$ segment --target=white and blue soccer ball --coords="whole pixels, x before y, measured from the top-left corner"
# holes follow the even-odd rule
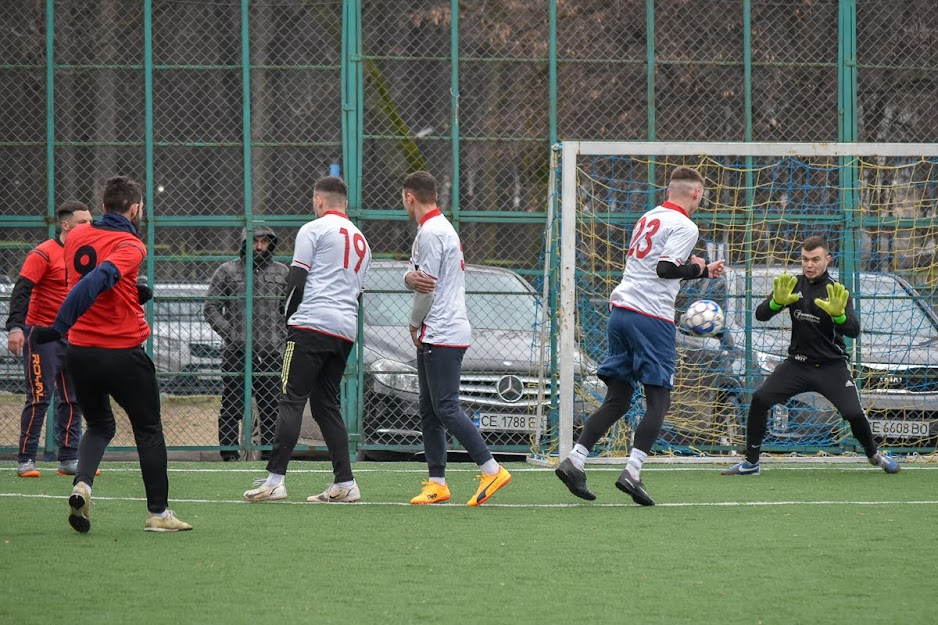
[[[712,336],[720,332],[724,327],[725,316],[722,308],[715,302],[711,300],[699,300],[692,303],[688,308],[683,319],[684,327],[693,334],[700,336]]]

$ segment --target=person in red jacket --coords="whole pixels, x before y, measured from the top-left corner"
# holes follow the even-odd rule
[[[84,202],[68,201],[60,205],[56,213],[58,228],[57,236],[38,245],[27,254],[12,293],[6,326],[9,352],[23,357],[26,386],[26,400],[21,417],[17,472],[20,477],[41,477],[35,463],[40,433],[54,392],[56,396],[54,426],[59,465],[58,474],[74,476],[77,463],[78,445],[81,435],[81,413],[76,403],[73,385],[64,363],[67,344],[65,338],[39,346],[32,335],[33,326],[51,324],[67,294],[64,248],[66,239],[74,227],[91,222],[91,214]]]
[[[70,290],[51,327],[36,327],[35,332],[39,343],[56,340],[67,333],[70,338],[65,360],[72,374],[78,401],[85,416],[87,431],[80,444],[77,468],[69,503],[69,523],[77,531],[83,533],[90,531],[89,511],[95,474],[116,427],[110,403],[110,396],[126,411],[134,434],[146,494],[148,513],[144,530],[170,532],[192,529],[191,525],[178,519],[168,507],[167,455],[161,420],[159,391],[153,363],[140,344],[151,334],[141,304],[149,296],[137,283],[139,267],[146,257],[147,249],[136,235],[144,208],[141,188],[132,179],[120,176],[108,179],[103,192],[103,217],[92,224],[74,228],[65,246],[65,260]]]

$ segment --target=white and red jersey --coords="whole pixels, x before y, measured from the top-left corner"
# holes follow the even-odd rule
[[[453,226],[442,214],[438,208],[424,215],[420,221],[409,264],[409,271],[418,271],[436,281],[433,302],[425,318],[419,334],[422,343],[453,347],[468,347],[471,342],[471,327],[468,319],[465,298],[465,266],[461,242]]]
[[[682,281],[678,279],[663,279],[658,277],[656,268],[659,261],[668,261],[680,267],[690,255],[698,240],[699,230],[681,206],[667,201],[644,214],[634,227],[628,250],[626,264],[621,282],[613,291],[609,302],[614,306],[625,308],[674,323],[675,316],[674,304]]]
[[[358,297],[364,289],[371,258],[371,250],[363,235],[344,213],[337,211],[327,211],[323,216],[304,225],[297,234],[292,265],[308,271],[303,297],[296,311],[287,322],[289,326],[313,330],[354,342],[357,336],[358,324]]]

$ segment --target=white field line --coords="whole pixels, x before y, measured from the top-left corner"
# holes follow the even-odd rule
[[[743,502],[735,501],[713,502],[676,502],[656,504],[656,507],[744,507],[777,506],[829,505],[865,506],[938,505],[938,500],[921,500],[909,501],[891,500],[869,501],[842,501],[828,500],[808,501],[761,501]],[[342,505],[348,507],[371,506],[399,506],[416,507],[407,502],[393,501],[358,502],[353,504],[316,504],[301,501],[249,502],[239,499],[172,499],[170,503],[207,504],[265,505],[287,505],[330,506]],[[484,508],[576,508],[607,507],[617,508],[622,507],[640,508],[633,503],[622,502],[618,503],[584,504],[578,503],[509,504],[491,503],[482,504]],[[0,493],[0,497],[13,498],[46,499],[62,502],[66,499],[65,495],[9,493]],[[100,497],[94,496],[93,501],[138,502],[146,502],[145,498],[115,497]],[[419,506],[425,508],[466,508],[466,504],[450,503]]]
[[[766,472],[779,471],[881,471],[876,467],[871,466],[864,460],[853,466],[819,464],[808,466],[780,466],[770,465],[764,468]],[[663,472],[712,472],[729,463],[715,463],[711,465],[674,466],[646,465],[643,471],[656,473]],[[238,473],[263,474],[265,470],[262,465],[254,468],[167,468],[169,473]],[[139,465],[135,462],[103,463],[101,467],[102,473],[139,473]],[[426,474],[426,468],[358,468],[353,465],[353,473],[397,473],[406,474],[413,473]],[[901,463],[902,471],[938,471],[938,464],[911,464]],[[553,467],[527,467],[509,467],[511,474],[553,472]],[[332,468],[310,469],[297,469],[289,468],[288,474],[332,474]],[[586,472],[622,472],[622,466],[595,466],[589,465]],[[447,473],[479,473],[478,467],[455,467],[451,465],[446,468]],[[7,467],[0,466],[0,472],[14,472],[16,468],[15,464]],[[54,468],[39,466],[40,470],[52,472]]]

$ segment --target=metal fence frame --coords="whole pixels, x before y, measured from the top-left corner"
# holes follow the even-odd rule
[[[46,217],[0,214],[0,228],[45,228],[51,237],[54,233],[56,148],[71,146],[93,147],[109,143],[96,141],[61,141],[56,138],[56,76],[64,72],[96,70],[124,70],[143,73],[144,79],[144,140],[114,144],[143,148],[146,170],[145,197],[154,198],[154,151],[174,144],[156,141],[154,135],[154,74],[168,70],[202,70],[202,65],[155,65],[153,55],[153,0],[142,0],[143,30],[143,64],[119,65],[73,65],[56,63],[55,23],[64,1],[45,0],[45,64],[33,65],[0,62],[0,72],[26,70],[45,71],[46,129],[44,141],[9,141],[0,136],[0,148],[45,148]],[[363,0],[342,1],[341,54],[341,100],[342,156],[341,170],[349,185],[349,215],[355,221],[407,219],[402,210],[389,214],[389,206],[365,206],[362,201],[363,143],[375,137],[366,133],[364,116],[367,64],[386,59],[379,55],[369,56],[363,52]],[[237,144],[201,142],[199,146],[222,146],[240,148],[243,156],[244,213],[195,217],[160,215],[154,208],[155,200],[147,202],[146,242],[151,252],[144,271],[152,284],[155,262],[162,260],[154,248],[154,231],[160,227],[183,226],[246,227],[251,233],[256,223],[297,228],[308,220],[308,215],[255,215],[252,204],[252,150],[256,147],[279,147],[277,142],[260,142],[252,136],[252,71],[262,68],[251,64],[251,0],[240,0],[240,64],[224,65],[223,69],[240,70],[242,98],[242,138]],[[450,65],[450,125],[448,137],[452,150],[452,183],[449,211],[457,231],[465,223],[491,223],[534,226],[547,223],[547,209],[526,211],[469,211],[460,208],[460,145],[476,138],[467,136],[460,129],[460,68],[463,63],[497,60],[460,57],[460,2],[450,0],[450,56],[432,59]],[[858,71],[862,69],[857,60],[857,0],[838,0],[837,91],[837,142],[858,142]],[[558,67],[580,61],[561,58],[558,52],[558,0],[546,0],[549,38],[546,57],[521,59],[546,66],[548,78],[547,133],[541,137],[499,137],[504,140],[533,142],[543,147],[546,165],[549,148],[560,140],[589,139],[568,135],[558,122]],[[659,135],[656,75],[664,65],[687,62],[663,59],[655,48],[656,1],[645,0],[645,61],[647,114],[645,140],[654,142]],[[744,141],[754,141],[753,110],[752,0],[739,0],[743,33],[742,63],[715,60],[716,64],[736,68],[742,74],[743,92]],[[360,341],[343,385],[343,412],[350,429],[350,447],[358,451],[361,430],[362,370],[357,365],[362,349]],[[247,358],[245,426],[250,429],[251,363]],[[51,428],[47,428],[46,449],[53,449]],[[851,168],[845,167],[849,188],[856,188],[856,181],[849,179]],[[523,269],[519,272],[535,278],[537,270]],[[248,270],[248,293],[252,293],[252,275]],[[849,211],[854,203],[843,201],[844,211]],[[183,446],[172,449],[218,449]],[[853,249],[844,249],[844,255],[850,257]],[[148,304],[148,315],[153,313],[153,303]],[[298,66],[291,68],[301,72],[308,68]],[[249,325],[247,350],[251,350]],[[557,290],[552,289],[549,294],[552,301]],[[611,58],[595,62],[615,62]]]

